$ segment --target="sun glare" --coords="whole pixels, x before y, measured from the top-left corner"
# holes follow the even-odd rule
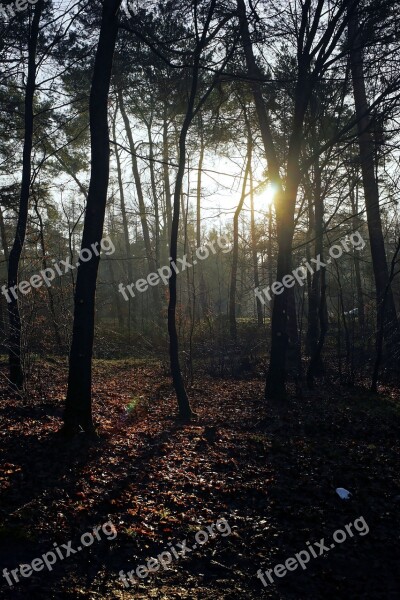
[[[267,208],[273,203],[277,191],[277,187],[275,184],[269,183],[264,193],[260,196],[260,200],[262,200]]]
[[[263,213],[267,212],[274,201],[275,196],[277,192],[277,187],[275,184],[269,183],[263,191],[254,195],[254,205],[255,211],[259,213]]]

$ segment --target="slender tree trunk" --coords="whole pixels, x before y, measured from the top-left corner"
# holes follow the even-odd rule
[[[47,293],[49,301],[49,305],[52,323],[56,342],[59,352],[64,353],[64,346],[58,325],[52,289],[50,286],[46,286]],[[42,266],[44,270],[48,268],[48,264],[46,258],[46,248],[44,234],[44,229],[42,216],[41,216],[36,198],[35,199],[34,208],[39,221],[39,236],[41,248],[42,256]]]
[[[359,150],[363,183],[369,235],[376,291],[377,311],[377,332],[381,327],[380,319],[384,318],[384,330],[386,339],[395,332],[395,337],[398,338],[399,328],[391,285],[388,286],[389,278],[379,202],[379,191],[375,171],[375,149],[371,126],[371,119],[369,115],[364,73],[362,45],[359,31],[357,10],[349,10],[349,18],[348,29],[350,53],[350,59],[355,107],[357,120]],[[385,311],[381,311],[381,305],[386,294]]]
[[[143,190],[136,153],[136,149],[128,116],[125,107],[122,91],[120,88],[118,91],[118,100],[128,139],[131,156],[132,171],[135,183],[138,200],[140,217],[147,260],[150,272],[156,272],[157,268],[156,261],[153,255],[149,230],[146,214],[146,208],[144,198]],[[158,317],[161,313],[161,307],[159,293],[159,289],[156,285],[152,290],[155,313]]]
[[[178,168],[174,191],[173,206],[173,217],[171,227],[170,260],[171,275],[169,281],[168,329],[170,342],[170,359],[172,379],[177,398],[179,413],[180,417],[185,420],[190,420],[193,414],[186,391],[182,375],[179,358],[179,343],[176,325],[177,285],[177,276],[174,266],[176,264],[180,213],[180,202],[184,178],[186,158],[186,145],[188,133],[195,114],[195,104],[199,81],[200,58],[203,50],[207,43],[207,35],[217,0],[211,0],[206,20],[201,37],[193,54],[192,81],[186,112],[179,137],[178,156]]]
[[[17,288],[19,264],[25,240],[28,217],[31,177],[31,158],[33,142],[34,117],[33,108],[36,83],[36,58],[40,21],[44,7],[44,0],[38,0],[34,12],[28,45],[28,68],[26,88],[25,92],[24,139],[21,188],[18,219],[14,241],[9,257],[8,268],[8,288]],[[9,323],[9,366],[10,372],[9,376],[10,382],[18,388],[22,388],[24,379],[21,361],[21,319],[17,299],[10,293],[11,301],[8,305]]]
[[[301,395],[302,368],[301,355],[301,341],[299,333],[296,303],[294,288],[288,288],[288,322],[287,326],[288,332],[288,362],[291,368],[292,375],[295,382],[296,390],[297,395]]]
[[[125,251],[126,267],[126,271],[128,279],[128,283],[131,284],[134,282],[134,277],[132,265],[132,260],[130,244],[129,227],[126,208],[125,193],[123,183],[121,161],[119,151],[117,146],[115,146],[115,152],[117,171],[118,184],[120,195],[121,213],[124,238]],[[133,299],[129,293],[128,300],[128,337],[130,341],[132,313],[135,321],[136,320],[132,308],[134,304]],[[118,99],[117,99],[113,122],[113,139],[116,140],[116,121],[118,109]]]
[[[165,107],[165,112],[163,122],[163,173],[164,185],[165,203],[166,217],[168,240],[171,236],[172,218],[172,207],[171,188],[169,170],[169,150],[168,127],[167,111]]]
[[[312,344],[310,344],[310,363],[307,372],[307,385],[311,390],[314,385],[314,380],[315,376],[324,374],[324,367],[322,359],[322,353],[328,328],[328,319],[326,297],[326,268],[322,267],[320,271],[316,270],[312,276],[312,289],[316,299],[316,308],[318,319],[315,330],[316,335],[312,334]],[[315,258],[319,256],[321,261],[324,262],[323,242],[324,230],[324,202],[322,193],[321,174],[321,169],[318,156],[314,163],[314,194],[315,216]],[[313,148],[317,146],[317,136],[315,131]]]
[[[314,353],[317,345],[319,332],[318,325],[319,284],[318,286],[319,279],[312,276],[308,271],[307,275],[308,297],[308,317],[306,341],[307,351],[310,356]],[[311,187],[315,188],[316,183],[314,180],[314,185],[309,187],[311,188],[307,190],[308,196],[308,220],[309,218],[308,235],[309,239],[312,239],[315,235],[315,217],[313,208],[312,195]],[[307,244],[307,261],[311,261],[311,250]],[[316,255],[316,243],[315,245],[314,258]],[[315,192],[314,194],[314,202],[315,200]]]
[[[8,271],[9,252],[6,232],[3,214],[1,207],[0,208],[0,225],[1,245],[3,252],[6,265],[6,268]],[[8,335],[7,318],[5,312],[4,314],[2,303],[0,303],[0,319],[2,335],[3,335],[5,339]]]
[[[229,313],[230,335],[232,340],[236,340],[237,336],[236,311],[236,299],[237,277],[239,250],[239,218],[246,196],[246,190],[249,174],[251,169],[252,155],[252,141],[249,135],[248,135],[246,164],[244,173],[242,191],[239,203],[235,211],[233,222],[233,241],[232,260],[229,305]]]
[[[4,218],[2,210],[0,206],[0,225],[1,243],[5,261],[8,270],[9,254],[7,236],[5,226]]]
[[[201,247],[201,210],[202,172],[205,154],[205,146],[203,126],[203,121],[201,117],[199,118],[200,140],[200,149],[197,179],[196,202],[196,244],[197,248]],[[199,264],[199,292],[200,290],[199,307],[201,309],[203,317],[207,314],[208,307],[207,304],[207,290],[204,275],[204,271],[202,263]]]
[[[133,283],[133,272],[131,260],[131,253],[128,221],[127,216],[125,198],[125,193],[123,184],[121,162],[118,148],[116,145],[115,149],[115,153],[117,169],[118,185],[120,194],[121,214],[124,237],[125,252],[127,264],[127,271],[129,283]],[[113,137],[116,141],[116,120],[118,105],[117,106],[114,114],[113,125]]]
[[[91,141],[91,175],[87,201],[81,249],[90,249],[99,245],[102,239],[109,179],[109,157],[108,102],[113,58],[118,31],[118,11],[122,0],[103,0],[101,27],[95,59],[89,106]],[[93,350],[96,282],[100,257],[93,252],[89,262],[80,261],[77,275],[72,343],[70,353],[68,386],[63,433],[72,435],[81,427],[85,432],[93,433],[94,429],[92,417],[92,356]]]
[[[273,240],[273,213],[272,202],[269,207],[268,216],[268,236],[267,251],[268,273],[268,283],[271,289],[273,282],[272,260],[273,254],[272,242]]]
[[[179,356],[179,342],[176,324],[177,286],[177,276],[174,266],[177,260],[177,252],[181,196],[185,169],[186,157],[186,140],[192,117],[194,98],[193,96],[193,105],[188,107],[184,123],[182,127],[179,144],[178,171],[175,186],[173,204],[173,216],[171,228],[170,257],[171,261],[170,264],[171,274],[169,282],[168,328],[170,344],[169,345],[170,355],[171,373],[178,403],[179,415],[183,420],[190,420],[193,414],[185,387],[181,370]]]
[[[324,373],[324,367],[322,359],[322,351],[328,327],[326,300],[326,270],[324,266],[320,270],[316,270],[312,276],[312,289],[313,305],[311,307],[315,314],[310,315],[311,321],[309,325],[310,335],[310,362],[307,373],[307,381],[309,388],[313,387],[314,377]],[[320,161],[317,155],[314,162],[314,183],[313,181],[315,216],[314,222],[315,234],[315,246],[314,253],[316,258],[320,257],[320,261],[324,262],[323,246],[324,226],[324,202],[322,188],[322,175]],[[311,102],[311,117],[314,124],[312,133],[313,145],[312,143],[313,151],[318,147],[318,133],[316,124],[318,117],[317,109],[315,102]]]
[[[149,164],[150,172],[151,184],[154,206],[155,228],[155,260],[157,269],[160,265],[160,227],[159,206],[156,182],[155,174],[154,161],[154,144],[152,136],[152,129],[151,131],[152,122],[150,121],[147,128],[148,129],[149,149]]]
[[[255,221],[254,202],[253,170],[250,168],[250,176],[249,180],[250,186],[250,215],[251,221],[250,225],[252,258],[254,283],[255,288],[259,288],[260,283],[259,279],[258,260],[257,246]],[[258,327],[263,327],[263,312],[262,305],[260,299],[256,296],[256,303],[257,323]]]
[[[117,289],[112,261],[111,257],[107,257],[105,260],[106,266],[107,264],[109,274],[112,291],[112,293],[114,300],[114,305],[116,309],[118,324],[121,329],[124,327],[124,320],[121,302],[121,296]]]
[[[365,340],[365,308],[364,297],[362,287],[362,283],[360,261],[359,254],[357,250],[353,247],[353,256],[355,272],[355,278],[357,294],[358,322],[361,335]],[[356,182],[350,181],[349,184],[349,192],[353,215],[355,215],[352,223],[353,233],[358,230],[357,220],[358,206],[358,195]]]

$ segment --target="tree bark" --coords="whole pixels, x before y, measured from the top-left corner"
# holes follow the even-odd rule
[[[1,243],[7,268],[8,270],[9,254],[7,236],[6,231],[3,213],[1,206],[0,209],[0,225]]]
[[[149,230],[146,214],[146,208],[143,191],[136,154],[136,149],[128,116],[125,107],[122,91],[120,88],[118,91],[118,100],[128,139],[131,156],[132,171],[135,183],[139,207],[139,211],[147,260],[150,272],[156,272],[157,268],[156,261],[153,255]],[[152,293],[155,312],[158,318],[161,313],[161,307],[159,293],[159,288],[156,286],[152,288]]]
[[[117,171],[118,185],[120,194],[121,214],[124,237],[126,268],[128,283],[131,284],[134,282],[134,277],[132,265],[132,260],[130,244],[129,227],[126,208],[125,195],[123,184],[121,161],[119,151],[117,146],[115,146],[115,152]],[[131,328],[132,314],[135,311],[132,308],[135,304],[130,293],[128,299],[128,336],[129,342],[131,337]],[[116,121],[118,109],[118,101],[117,99],[113,122],[113,139],[116,140]],[[134,320],[135,322],[135,315],[133,314]]]
[[[307,372],[307,382],[309,387],[313,388],[314,377],[324,373],[324,367],[322,359],[322,351],[328,327],[326,300],[326,269],[322,266],[321,270],[317,270],[312,274],[311,293],[309,311],[309,325],[308,332],[310,352],[310,363]],[[324,201],[322,187],[322,172],[319,157],[317,153],[314,162],[314,179],[313,184],[314,206],[315,210],[314,217],[315,244],[314,249],[314,253],[315,259],[319,257],[322,262],[324,261],[323,248],[324,224]],[[312,149],[314,153],[318,146],[318,132],[316,123],[318,122],[318,110],[315,101],[311,101],[312,138]]]
[[[179,415],[183,420],[190,420],[193,414],[183,380],[179,358],[179,343],[176,325],[177,285],[177,275],[174,267],[176,263],[180,212],[180,204],[186,160],[186,143],[189,130],[196,113],[195,108],[196,96],[198,91],[200,63],[201,54],[207,43],[207,35],[217,0],[212,0],[210,5],[201,37],[197,44],[193,54],[192,79],[185,117],[180,132],[178,150],[178,168],[174,191],[173,206],[173,217],[171,227],[170,260],[171,275],[169,281],[168,329],[170,343],[169,347],[170,355],[171,373],[178,403]],[[203,96],[202,101],[207,97]]]
[[[152,118],[147,127],[148,132],[149,148],[149,165],[151,181],[151,185],[154,205],[155,231],[155,261],[157,269],[160,265],[160,229],[159,206],[155,174],[154,161],[154,144],[152,136],[152,131],[151,127],[152,123]]]
[[[255,218],[254,205],[254,196],[253,173],[251,168],[250,171],[250,214],[251,222],[250,226],[251,230],[251,245],[252,253],[253,271],[254,283],[255,289],[259,288],[260,283],[259,279],[258,260],[257,246],[256,233]],[[262,305],[260,299],[256,296],[256,305],[257,323],[258,327],[263,327],[263,310]]]
[[[355,278],[357,294],[358,322],[361,335],[365,340],[365,309],[364,296],[362,288],[362,284],[360,260],[358,251],[353,247],[353,255],[355,274]],[[357,218],[358,208],[358,187],[356,182],[349,180],[349,194],[354,217],[352,223],[353,232],[355,233],[358,229],[358,223],[359,219]]]
[[[236,297],[237,275],[239,251],[239,218],[246,196],[246,188],[249,175],[251,169],[252,155],[252,140],[248,134],[246,164],[244,173],[242,191],[239,203],[235,211],[233,222],[233,241],[232,260],[229,305],[229,314],[230,334],[231,338],[235,341],[237,337],[236,308]]]
[[[46,289],[49,301],[49,305],[52,322],[56,343],[58,347],[58,351],[63,354],[64,352],[64,345],[59,328],[55,307],[54,298],[51,286],[46,286]],[[40,213],[37,201],[35,197],[34,207],[39,223],[39,236],[41,248],[42,256],[41,260],[42,264],[42,267],[44,270],[48,268],[48,264],[46,258],[46,249],[44,233],[44,226],[42,217]]]
[[[28,45],[28,69],[25,96],[25,107],[24,124],[25,130],[24,139],[21,188],[18,219],[14,241],[9,257],[8,268],[8,289],[17,287],[19,265],[26,234],[29,206],[31,178],[31,160],[33,141],[34,117],[33,107],[36,84],[36,59],[39,31],[39,26],[44,7],[44,0],[39,0],[35,8]],[[21,320],[17,299],[10,293],[11,301],[8,305],[9,323],[9,376],[10,382],[18,388],[22,388],[24,380],[21,358]]]
[[[91,174],[86,209],[81,249],[90,249],[95,244],[99,245],[102,239],[109,178],[109,157],[108,102],[113,58],[118,31],[118,10],[122,0],[104,0],[103,4],[100,34],[95,60],[89,104],[91,143]],[[93,251],[91,260],[87,262],[80,261],[76,283],[73,334],[69,360],[69,373],[63,433],[68,434],[76,433],[80,426],[86,433],[94,433],[94,427],[92,417],[92,359],[94,335],[95,300],[97,275],[100,258]]]
[[[164,183],[165,205],[166,216],[167,230],[167,234],[169,240],[171,236],[172,218],[172,209],[171,188],[169,170],[169,149],[168,130],[167,109],[165,108],[163,123],[163,175]]]
[[[200,138],[200,148],[197,179],[196,200],[196,244],[197,248],[201,248],[201,207],[202,175],[205,153],[205,146],[203,126],[203,121],[201,117],[199,118]],[[204,275],[204,271],[202,263],[200,263],[199,268],[199,307],[204,318],[208,312],[207,297],[207,289]]]
[[[295,207],[300,178],[299,160],[302,141],[303,123],[308,101],[308,88],[307,83],[308,61],[300,54],[298,58],[298,70],[294,101],[294,113],[288,153],[285,187],[283,186],[270,123],[260,84],[262,76],[256,62],[251,41],[244,0],[237,0],[240,30],[247,68],[251,81],[251,88],[254,99],[262,139],[267,161],[270,181],[277,186],[277,193],[275,197],[275,205],[277,228],[278,256],[277,261],[277,281],[281,281],[283,277],[292,271],[292,242],[294,234],[294,221]],[[282,399],[286,397],[286,359],[288,344],[287,319],[289,291],[284,288],[283,292],[274,298],[271,323],[271,350],[265,390],[266,399]]]
[[[398,339],[399,327],[393,295],[389,280],[388,269],[379,202],[379,191],[375,171],[375,150],[368,105],[365,82],[362,46],[358,24],[358,14],[356,9],[349,9],[348,24],[349,48],[354,99],[357,121],[359,150],[369,235],[376,292],[377,312],[377,331],[381,330],[381,319],[384,319],[383,327],[385,334],[385,338],[392,337],[393,331]],[[385,297],[385,311],[381,311],[381,306]]]

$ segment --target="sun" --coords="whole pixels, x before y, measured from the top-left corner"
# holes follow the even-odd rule
[[[254,193],[254,207],[256,212],[263,214],[267,212],[273,204],[276,194],[278,190],[277,185],[272,183],[268,183],[259,193]]]
[[[265,192],[260,195],[260,200],[264,202],[264,207],[265,205],[268,209],[270,206],[273,202],[275,197],[278,190],[278,189],[276,185],[277,184],[269,183],[266,188]]]

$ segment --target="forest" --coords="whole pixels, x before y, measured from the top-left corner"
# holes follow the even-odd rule
[[[393,0],[1,0],[0,15],[0,597],[6,600],[251,599],[302,600],[399,599],[400,472],[400,2]]]

